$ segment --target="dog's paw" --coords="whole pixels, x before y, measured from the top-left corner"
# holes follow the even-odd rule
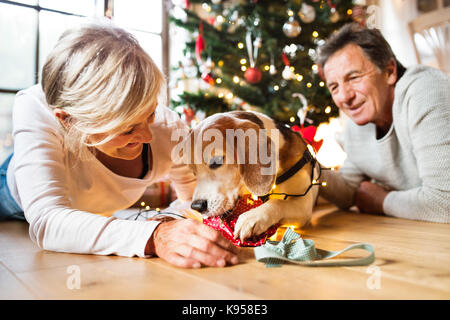
[[[242,241],[252,236],[255,236],[261,234],[269,229],[275,222],[270,219],[268,213],[262,210],[257,210],[260,208],[256,208],[251,210],[240,215],[236,223],[234,230],[234,238],[237,239],[238,238]]]

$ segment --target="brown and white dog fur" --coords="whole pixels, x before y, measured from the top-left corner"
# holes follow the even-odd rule
[[[265,175],[261,174],[262,163],[251,164],[247,163],[241,164],[235,162],[228,165],[226,159],[221,166],[211,166],[208,160],[196,164],[191,161],[189,165],[196,176],[197,182],[193,197],[193,204],[205,200],[207,204],[202,214],[210,217],[221,215],[234,207],[239,197],[249,191],[255,195],[262,196],[272,191],[276,193],[301,194],[306,190],[311,183],[311,163],[307,163],[303,168],[290,178],[273,189],[276,177],[280,175],[293,166],[302,157],[307,146],[301,136],[283,125],[278,124],[272,119],[260,113],[254,112],[236,111],[227,113],[216,114],[207,118],[198,124],[190,133],[190,138],[203,135],[209,129],[216,129],[223,133],[224,138],[226,129],[260,130],[265,129],[270,133],[272,128],[276,134],[272,139],[276,154],[275,160],[276,174]],[[263,204],[244,213],[239,217],[235,226],[235,238],[245,239],[251,236],[263,233],[271,226],[277,223],[287,223],[302,226],[309,222],[319,189],[314,187],[303,197],[290,197],[286,200],[280,199],[270,199]],[[220,147],[215,146],[211,151],[211,157],[232,157],[236,160],[236,147],[233,155],[227,154],[224,146]],[[196,151],[192,145],[192,152],[203,152],[208,145],[206,142]],[[245,153],[248,157],[249,143],[245,143]],[[314,168],[316,177],[318,168]]]

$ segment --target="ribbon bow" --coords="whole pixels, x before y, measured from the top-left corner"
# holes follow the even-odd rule
[[[359,243],[351,245],[339,251],[331,251],[316,249],[313,241],[308,239],[303,240],[300,235],[295,232],[291,228],[287,228],[280,242],[274,241],[268,241],[262,246],[254,248],[255,257],[258,261],[266,263],[266,267],[280,267],[284,261],[307,266],[356,266],[369,265],[375,261],[375,255],[372,245],[364,243]],[[337,260],[323,261],[337,256],[345,252],[354,249],[362,249],[371,253],[366,257],[354,259]]]

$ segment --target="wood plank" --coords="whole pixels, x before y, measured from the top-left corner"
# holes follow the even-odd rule
[[[382,248],[389,248],[397,255],[404,258],[404,260],[420,263],[425,263],[428,267],[444,268],[449,271],[450,265],[450,225],[443,224],[409,221],[393,218],[356,214],[337,211],[328,214],[319,221],[314,221],[311,227],[299,231],[305,237],[317,237],[350,242],[367,242]]]
[[[68,278],[75,274],[68,273],[67,267],[60,267],[35,271],[16,273],[17,277],[26,282],[36,296],[42,299],[232,299],[255,299],[256,297],[249,294],[239,293],[224,286],[197,278],[181,275],[155,263],[149,263],[150,259],[114,257],[109,257],[109,259],[101,261],[79,265],[80,283],[80,289],[71,289],[67,285]]]
[[[233,271],[207,270],[195,270],[198,276],[214,282],[221,282],[241,292],[259,294],[261,298],[281,299],[326,299],[330,298],[343,299],[387,299],[450,299],[449,266],[447,262],[450,255],[448,250],[440,251],[436,257],[436,238],[448,244],[449,226],[441,224],[430,224],[421,222],[336,211],[325,207],[313,220],[311,226],[301,231],[305,238],[309,238],[315,241],[317,247],[328,250],[340,250],[353,243],[362,241],[374,244],[377,259],[374,265],[378,266],[381,273],[381,290],[372,290],[366,285],[372,275],[367,267],[310,268],[284,265],[282,269],[265,269],[255,262],[251,249],[245,249],[247,256],[243,264],[229,268]],[[301,288],[310,285],[307,291],[292,289],[296,287]],[[321,287],[330,287],[334,289],[327,291],[318,290]],[[431,262],[426,256],[435,257],[436,263]],[[344,257],[356,256],[347,252]],[[321,236],[314,236],[317,232]],[[329,219],[323,219],[325,215]],[[318,218],[322,218],[319,224]]]
[[[0,263],[0,300],[13,300],[20,299],[27,300],[36,298],[33,295],[21,281],[15,277],[13,273],[8,270],[6,266],[5,267],[1,261]]]
[[[378,289],[374,288],[369,279],[373,274],[367,273],[368,267],[341,267],[317,268],[292,265],[284,265],[280,268],[266,268],[264,264],[256,262],[251,248],[242,248],[240,254],[241,264],[223,269],[205,268],[194,270],[190,270],[189,273],[214,283],[219,283],[241,293],[256,295],[260,299],[448,299],[450,295],[445,291],[409,283],[402,280],[384,276],[383,267],[379,267],[382,271]],[[161,261],[155,261],[155,263],[164,263],[169,270],[173,267]],[[178,272],[186,272],[179,269]]]
[[[394,279],[400,279],[404,281],[445,291],[448,297],[450,290],[450,231],[450,225],[446,224],[431,223],[355,213],[336,211],[327,213],[312,220],[312,226],[301,231],[303,237],[314,240],[320,245],[319,239],[330,240],[325,245],[327,250],[337,250],[356,242],[365,242],[370,243],[374,246],[378,263],[383,270],[383,274]]]
[[[282,268],[268,268],[255,260],[252,248],[241,248],[240,253],[241,264],[224,268],[178,269],[158,258],[145,259],[58,253],[41,250],[29,239],[28,224],[16,221],[0,223],[0,299],[24,298],[57,299],[450,299],[450,225],[415,221],[341,211],[330,205],[321,205],[316,208],[310,225],[300,231],[303,237],[314,240],[318,248],[329,250],[339,250],[356,242],[366,242],[374,245],[376,256],[375,265],[381,273],[379,289],[370,287],[370,279],[373,275],[368,273],[368,267],[346,267],[312,268],[284,264]],[[70,275],[67,268],[72,265],[78,266],[80,271],[81,289],[70,290],[67,285]],[[343,256],[350,257],[368,254],[363,251],[357,251]]]
[[[2,253],[0,251],[0,258],[11,271],[16,273],[49,269],[71,265],[80,265],[88,263],[97,262],[103,260],[108,260],[109,256],[76,254],[52,252],[40,249],[37,251],[30,252],[26,251],[22,251]]]
[[[100,260],[109,259],[104,256],[84,255],[61,253],[47,251],[43,250],[31,241],[28,232],[28,224],[20,221],[8,221],[0,223],[0,240],[2,244],[0,247],[0,260],[13,272],[19,272],[32,271],[76,264],[82,264]]]
[[[404,247],[393,247],[375,244],[374,246],[376,258],[374,265],[378,266],[382,276],[382,282],[388,279],[403,281],[403,287],[408,288],[411,284],[416,292],[406,292],[402,295],[406,297],[410,295],[422,294],[423,298],[427,298],[427,289],[437,290],[439,299],[450,299],[450,276],[448,264],[431,264],[425,257],[421,259],[417,253],[412,255],[410,260],[404,253],[407,249]],[[352,242],[328,239],[311,236],[307,238],[314,240],[317,247],[329,250],[339,250],[353,243]],[[367,273],[367,267],[347,267],[356,272]]]
[[[36,252],[41,250],[31,241],[28,232],[28,223],[21,221],[2,221],[0,224],[0,254],[13,253],[17,252],[19,250],[23,252]]]

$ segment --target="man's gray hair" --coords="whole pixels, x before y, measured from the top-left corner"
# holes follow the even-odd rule
[[[392,58],[395,60],[397,67],[397,74],[399,79],[402,76],[406,69],[396,58],[389,44],[378,29],[369,29],[356,23],[350,23],[345,25],[330,37],[323,45],[319,47],[316,63],[323,69],[324,66],[329,58],[335,53],[349,44],[356,44],[362,49],[364,53],[380,70],[384,71],[388,65]]]

